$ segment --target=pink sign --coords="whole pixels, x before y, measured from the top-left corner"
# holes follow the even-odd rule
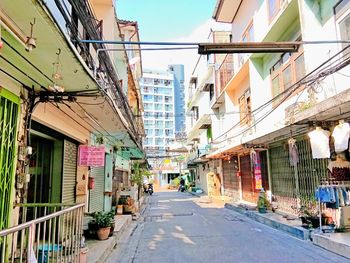
[[[103,146],[88,146],[83,145],[79,146],[79,152],[78,165],[81,166],[87,166],[100,167],[104,166],[105,156],[105,147]]]

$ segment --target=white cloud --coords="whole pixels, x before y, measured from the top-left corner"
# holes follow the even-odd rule
[[[185,68],[185,83],[187,83],[197,61],[199,57],[197,49],[191,50],[184,50],[162,51],[142,51],[142,61],[144,69],[149,69],[166,70],[169,64],[183,64]],[[167,42],[208,42],[208,38],[211,29],[214,30],[229,30],[231,29],[229,24],[224,24],[215,22],[214,20],[210,19],[195,29],[190,35],[181,37],[180,38],[167,40]],[[143,46],[143,48],[148,48],[151,46]],[[157,47],[152,45],[152,48]],[[165,47],[163,46],[157,46],[158,47]]]

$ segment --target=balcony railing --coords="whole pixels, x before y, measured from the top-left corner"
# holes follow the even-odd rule
[[[222,92],[228,83],[232,78],[234,74],[233,55],[231,54],[227,54],[220,67],[218,71],[216,71],[216,85],[217,87],[216,92],[217,96]]]
[[[81,239],[83,231],[83,226],[84,204],[73,205],[61,204],[20,204],[20,218],[23,223],[13,227],[0,231],[0,262],[36,262],[40,263],[47,262],[79,262],[80,258],[81,243]]]

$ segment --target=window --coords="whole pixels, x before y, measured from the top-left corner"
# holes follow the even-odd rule
[[[348,14],[344,19],[340,21],[339,26],[340,36],[341,40],[349,40],[350,38],[350,14]],[[347,43],[343,43],[342,46],[343,49],[349,44]],[[345,53],[348,53],[348,49],[347,52]]]
[[[163,104],[155,104],[155,110],[159,111],[158,110],[160,111],[163,110]]]
[[[241,124],[250,124],[251,122],[251,102],[250,93],[250,89],[249,87],[239,99],[239,103],[240,119]]]
[[[162,102],[163,101],[162,96],[154,96],[154,102]]]
[[[251,21],[248,25],[246,29],[245,30],[242,35],[241,42],[253,42],[254,40],[254,33],[253,22]],[[238,54],[238,64],[240,68],[245,62],[249,56],[249,54]]]
[[[193,106],[192,109],[192,116],[195,121],[197,121],[199,117],[199,110],[198,106]]]
[[[295,83],[305,76],[305,70],[304,55],[302,50],[295,54],[286,53],[282,55],[276,63],[270,68],[272,97],[276,97],[279,94],[288,89]],[[279,98],[274,100],[273,105],[278,106],[285,96],[280,96]]]
[[[209,99],[211,102],[214,97],[214,84],[210,84],[209,89]]]
[[[268,14],[269,22],[271,22],[276,16],[280,10],[282,6],[283,2],[285,2],[285,0],[268,0]]]
[[[165,105],[165,111],[172,111],[173,109],[173,105]]]
[[[168,103],[172,101],[172,97],[170,96],[165,96],[164,99],[165,99],[165,103]]]

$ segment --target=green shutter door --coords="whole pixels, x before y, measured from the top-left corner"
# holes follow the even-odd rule
[[[103,211],[104,209],[104,182],[105,176],[104,171],[104,167],[93,167],[90,172],[90,176],[94,177],[94,183],[95,181],[94,189],[90,190],[89,207],[89,212],[96,212]]]
[[[62,196],[62,202],[65,203],[75,203],[75,190],[76,186],[77,166],[77,145],[69,141],[65,140],[64,141],[64,150],[63,173]]]
[[[9,217],[12,204],[11,198],[14,182],[16,150],[17,126],[19,107],[19,99],[11,93],[5,90],[0,88],[0,230],[5,229],[9,224]]]

